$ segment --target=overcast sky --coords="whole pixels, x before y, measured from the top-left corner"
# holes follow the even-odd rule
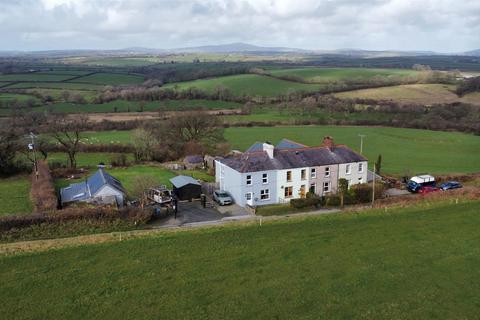
[[[285,46],[309,49],[326,49],[349,48],[380,50],[430,50],[442,52],[458,52],[480,48],[480,0],[277,0],[183,0],[179,1],[163,0],[0,0],[0,50],[92,49],[114,49],[138,46],[156,48],[169,48],[237,42],[243,42],[265,46]]]

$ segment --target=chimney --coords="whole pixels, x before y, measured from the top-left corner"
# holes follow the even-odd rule
[[[335,146],[333,138],[330,136],[325,136],[323,139],[323,145],[324,147],[328,147],[330,150],[331,151],[333,150]]]
[[[268,155],[270,159],[273,159],[274,157],[274,146],[271,144],[267,142],[265,143],[263,143],[263,151],[265,151]]]

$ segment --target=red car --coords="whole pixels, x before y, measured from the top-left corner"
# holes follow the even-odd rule
[[[440,189],[436,187],[430,186],[423,186],[419,188],[418,193],[425,194],[426,194],[439,191]]]

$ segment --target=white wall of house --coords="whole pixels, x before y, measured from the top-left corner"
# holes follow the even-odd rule
[[[309,173],[310,171],[308,167],[303,168],[296,168],[281,170],[277,170],[277,182],[278,198],[277,202],[283,203],[284,202],[288,202],[292,199],[299,198],[301,197],[301,187],[304,186],[305,188],[305,193],[308,192],[309,182]],[[286,196],[285,191],[287,188],[291,188],[292,190],[291,196]],[[291,172],[291,181],[287,181],[287,172]],[[305,179],[302,179],[302,170],[305,170]]]
[[[216,174],[216,181],[219,186],[219,189],[229,192],[232,197],[237,204],[244,206],[243,197],[243,187],[242,174],[235,170],[216,160],[215,170]]]
[[[345,178],[349,183],[349,187],[353,185],[367,182],[367,166],[368,164],[366,160],[361,162],[349,163],[343,164],[339,164],[338,179]]]
[[[275,170],[271,171],[263,171],[248,173],[242,173],[243,196],[243,200],[237,203],[242,206],[248,205],[253,206],[265,205],[277,203],[277,174]]]
[[[310,168],[309,183],[309,189],[312,184],[316,185],[315,186],[315,193],[320,196],[325,196],[331,194],[336,194],[338,186],[338,182],[339,164],[331,164],[333,165],[322,166],[316,167]],[[311,171],[314,168],[315,170],[315,177],[312,176]]]

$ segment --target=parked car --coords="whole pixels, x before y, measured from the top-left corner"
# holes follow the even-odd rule
[[[459,182],[455,181],[447,181],[449,182],[442,183],[439,187],[440,189],[444,191],[447,190],[460,188],[464,187]]]
[[[423,186],[419,188],[417,192],[421,194],[426,194],[439,191],[440,189],[436,187],[432,186]]]
[[[233,199],[229,194],[228,192],[219,190],[217,190],[213,193],[213,197],[215,201],[221,205],[228,205],[233,203]]]

